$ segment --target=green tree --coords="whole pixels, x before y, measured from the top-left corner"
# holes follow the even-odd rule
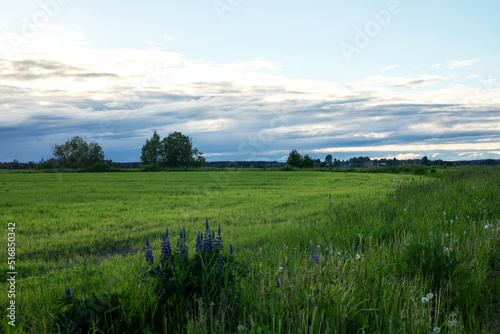
[[[104,151],[98,143],[92,142],[89,144],[80,137],[79,136],[75,136],[61,145],[55,144],[53,150],[54,157],[60,167],[81,168],[89,167],[98,162],[104,162]]]
[[[193,152],[191,138],[179,132],[173,132],[162,140],[161,165],[168,167],[188,167],[193,165]]]
[[[326,163],[329,168],[330,166],[331,168],[333,159],[332,155],[330,155],[330,154],[326,156],[325,159],[325,165]]]
[[[142,148],[141,162],[145,165],[158,164],[164,167],[201,167],[206,161],[202,153],[197,149],[192,149],[192,139],[188,136],[184,135],[180,132],[175,132],[171,133],[162,140],[155,130],[151,139],[146,140],[146,144]]]
[[[314,168],[315,166],[315,160],[307,154],[302,158],[301,165],[301,167],[304,168]]]
[[[141,153],[141,161],[143,165],[155,164],[160,163],[162,150],[162,144],[160,136],[154,130],[153,136],[149,139],[146,140],[146,144],[142,148]]]
[[[203,158],[203,153],[201,152],[196,148],[194,148],[192,153],[194,161],[193,162],[193,167],[201,167],[205,164],[206,160],[204,156]]]
[[[287,160],[287,165],[289,166],[298,168],[302,167],[302,157],[296,149],[293,149],[290,153]]]

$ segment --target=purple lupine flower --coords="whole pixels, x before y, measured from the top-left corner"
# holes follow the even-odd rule
[[[318,264],[319,262],[319,257],[314,245],[314,244],[311,240],[311,259],[314,264]]]
[[[218,263],[217,265],[217,269],[220,271],[222,271],[223,266],[223,262],[222,253],[219,253]]]
[[[149,239],[147,235],[146,237],[146,263],[152,265],[154,261],[153,260],[153,255],[152,250],[149,243]]]
[[[146,263],[150,265],[152,265],[154,261],[153,256],[152,250],[153,249],[149,248],[146,253]]]
[[[162,253],[162,258],[161,262],[164,263],[164,262],[169,260],[171,253],[171,247],[168,236],[168,231],[167,229],[167,234],[163,236],[163,241],[161,245]]]
[[[229,243],[229,255],[230,257],[234,257],[234,253],[232,244],[231,243],[230,241]]]
[[[64,278],[65,290],[66,296],[70,297],[71,295],[71,290],[67,288],[67,282],[65,277],[62,278]]]
[[[218,231],[218,235],[215,242],[216,247],[220,247],[218,248],[223,249],[223,240],[221,236],[221,228],[219,223]]]
[[[208,217],[206,220],[206,228],[203,237],[202,247],[205,252],[212,253],[213,249],[213,246],[212,233],[209,228],[208,221]]]
[[[203,236],[199,230],[198,230],[197,234],[196,243],[196,252],[197,252],[203,249]]]
[[[188,248],[186,242],[186,232],[184,227],[183,229],[181,229],[179,237],[177,241],[176,254],[177,254],[186,259],[188,258]]]
[[[276,283],[275,287],[278,288],[282,287],[281,286],[279,279],[279,277],[280,276],[276,275]]]
[[[159,275],[159,276],[163,276],[163,271],[159,263],[158,263],[157,267],[157,271]]]

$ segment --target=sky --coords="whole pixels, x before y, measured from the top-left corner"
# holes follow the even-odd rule
[[[375,0],[371,1],[333,0],[300,1],[228,0],[154,1],[36,0],[12,1],[0,0],[0,161],[38,161],[51,158],[54,144],[61,144],[74,136],[100,143],[107,159],[119,162],[139,161],[142,147],[155,130],[163,138],[176,131],[186,134],[209,161],[261,160],[284,161],[292,149],[322,160],[329,154],[338,159],[357,157],[412,159],[422,158],[449,160],[500,159],[500,48],[499,1],[425,0]]]

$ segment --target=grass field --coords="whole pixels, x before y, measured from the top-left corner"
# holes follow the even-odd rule
[[[341,173],[306,171],[227,171],[148,173],[36,173],[0,174],[0,214],[5,226],[3,241],[7,245],[7,222],[16,222],[16,299],[17,331],[39,333],[66,332],[69,324],[96,333],[120,332],[141,333],[185,332],[202,333],[298,333],[430,333],[438,330],[444,333],[494,333],[500,330],[497,318],[499,314],[500,226],[500,170],[496,168],[468,168],[426,177],[410,175]],[[226,286],[215,295],[202,284],[200,295],[191,294],[176,307],[157,285],[162,279],[155,270],[160,258],[162,234],[168,226],[173,249],[181,227],[185,227],[189,252],[186,268],[194,264],[196,232],[205,230],[205,217],[215,231],[220,223],[227,255],[228,241],[232,243],[239,268],[231,290]],[[155,258],[154,265],[146,265],[144,246],[147,234]],[[2,283],[7,279],[7,258],[2,255]],[[172,281],[178,280],[181,260],[177,258]],[[4,320],[1,325],[7,332],[15,332]],[[1,309],[7,308],[8,300],[2,294]]]

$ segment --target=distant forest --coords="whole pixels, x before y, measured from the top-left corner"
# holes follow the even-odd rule
[[[419,165],[430,166],[451,166],[474,165],[500,165],[500,159],[489,159],[462,161],[455,161],[433,160],[427,158],[403,160],[393,159],[371,159],[368,157],[354,157],[347,160],[333,159],[332,161],[315,159],[315,168],[374,168],[384,166]],[[274,168],[285,167],[287,163],[274,161],[217,161],[213,162],[206,162],[202,167],[223,168]],[[47,162],[41,163],[37,163],[32,161],[25,163],[15,159],[11,162],[0,162],[0,169],[12,169],[16,170],[29,169],[43,169],[47,168]],[[105,160],[105,163],[111,167],[126,169],[136,169],[144,167],[141,162],[114,162],[111,160]]]

